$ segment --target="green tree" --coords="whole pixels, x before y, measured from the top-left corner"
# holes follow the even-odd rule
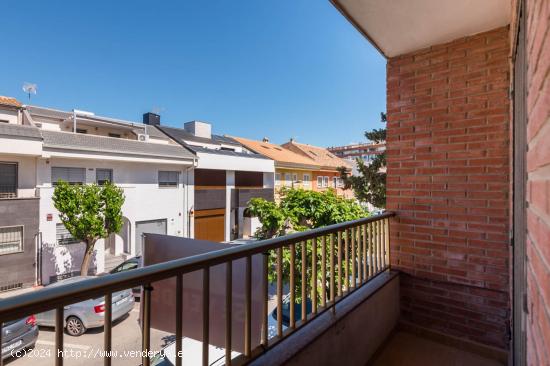
[[[309,190],[284,188],[281,192],[281,199],[279,203],[269,202],[259,198],[252,199],[249,203],[248,210],[251,215],[257,216],[262,225],[255,235],[262,239],[285,235],[290,232],[303,231],[310,229],[353,220],[368,216],[368,212],[366,211],[354,201],[337,196],[332,189],[322,192],[317,192]],[[304,244],[306,249],[307,273],[306,278],[312,279],[312,268],[314,241],[310,239],[304,243],[295,245],[295,267],[296,273],[300,273],[302,260],[301,251]],[[323,291],[327,291],[327,284],[321,284],[322,275],[321,270],[322,250],[323,238],[318,238],[316,242],[317,282],[318,294],[319,298]],[[291,257],[290,248],[283,249],[282,262],[283,282],[288,283],[290,279]],[[277,277],[276,273],[277,251],[269,251],[269,266],[268,277],[270,282],[276,281]],[[301,275],[295,276],[296,290],[295,295],[297,302],[301,302]],[[329,250],[330,236],[326,236],[324,242],[326,246],[327,263],[329,263]],[[312,284],[309,280],[305,287],[309,296]]]
[[[87,275],[95,244],[100,238],[106,238],[112,233],[119,233],[122,227],[122,213],[121,208],[125,199],[122,189],[108,182],[101,186],[95,184],[89,185],[71,185],[61,179],[56,185],[53,196],[54,206],[59,212],[59,216],[66,229],[76,239],[82,241],[86,244],[86,248],[81,267],[81,275]]]
[[[357,199],[362,202],[367,202],[378,208],[385,208],[386,204],[386,174],[385,170],[386,164],[386,152],[376,155],[370,164],[366,164],[362,159],[356,159],[357,165],[358,175],[350,175],[343,166],[338,169],[347,189],[352,188]],[[375,143],[380,143],[386,141],[386,129],[373,129],[375,130],[365,132],[365,137],[369,140]],[[382,122],[386,122],[386,117],[383,112],[381,115]]]

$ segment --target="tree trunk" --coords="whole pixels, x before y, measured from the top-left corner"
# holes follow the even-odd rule
[[[88,241],[87,239],[86,244],[86,248],[82,263],[81,270],[81,276],[87,276],[88,274],[89,267],[90,261],[92,257],[95,244],[96,241]]]

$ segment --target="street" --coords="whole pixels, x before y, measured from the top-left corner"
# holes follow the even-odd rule
[[[112,365],[124,365],[133,366],[141,364],[141,330],[138,322],[140,305],[136,302],[132,311],[126,316],[113,323],[112,332]],[[104,338],[103,327],[86,330],[88,331],[80,337],[73,337],[64,333],[64,365],[75,366],[84,366],[102,364]],[[54,365],[56,353],[55,346],[55,333],[53,328],[45,327],[40,327],[38,340],[33,350],[22,351],[20,357],[5,360],[5,365],[16,366],[24,366],[28,365],[37,366]],[[174,335],[151,328],[151,351],[159,351],[174,340]],[[269,314],[276,306],[277,301],[275,284],[270,284],[268,308]],[[289,292],[286,285],[283,293]]]
[[[112,333],[113,365],[141,365],[141,331],[138,323],[139,311],[139,303],[136,303],[133,310],[126,316],[113,323]],[[89,330],[79,338],[64,334],[65,365],[96,365],[102,362],[103,341],[104,337],[103,328],[97,328]],[[18,358],[6,360],[5,364],[12,366],[21,366],[30,365],[34,366],[53,365],[56,354],[55,347],[55,333],[53,328],[41,327],[37,343],[35,348]],[[168,333],[151,329],[151,351],[159,351],[164,346],[172,342],[174,337]]]

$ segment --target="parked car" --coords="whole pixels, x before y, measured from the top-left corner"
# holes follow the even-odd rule
[[[112,274],[122,272],[139,268],[143,267],[143,262],[141,256],[136,256],[125,261],[113,269],[108,273]],[[133,287],[132,291],[136,299],[139,299],[141,296],[141,286]]]
[[[183,365],[197,365],[202,363],[202,342],[186,337],[182,337],[182,351],[181,353]],[[151,359],[151,366],[172,366],[176,364],[176,344],[175,341],[165,347]],[[225,348],[209,345],[209,366],[220,366],[225,365]],[[241,354],[233,350],[231,354],[232,359]]]
[[[72,336],[79,336],[85,333],[87,329],[101,327],[104,325],[104,319],[105,307],[104,296],[99,298],[91,299],[65,306],[64,311],[64,325],[68,334]],[[128,290],[119,291],[112,294],[112,320],[114,321],[129,313],[132,309],[134,305],[134,300],[132,292],[129,288]],[[41,326],[55,326],[55,309],[36,315],[37,324]],[[70,284],[76,284],[89,278],[84,276],[78,276],[62,280],[48,286],[52,287]]]
[[[5,359],[17,354],[21,351],[28,348],[33,348],[37,340],[39,332],[35,316],[31,314],[31,316],[12,321],[7,322],[3,324],[2,331],[1,358]]]
[[[290,323],[290,295],[288,294],[283,297],[282,306],[282,326],[283,332],[289,327]],[[268,337],[271,338],[277,336],[277,307],[275,307],[268,318]],[[294,306],[295,320],[297,321],[301,320],[302,314],[302,306],[301,302],[295,302]],[[312,311],[312,303],[310,299],[306,299],[306,313],[309,315]]]

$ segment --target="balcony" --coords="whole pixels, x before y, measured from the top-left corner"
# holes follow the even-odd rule
[[[217,357],[227,365],[252,364],[256,365],[301,364],[313,362],[317,364],[364,364],[369,361],[377,365],[396,364],[411,351],[418,364],[429,365],[440,356],[475,362],[487,359],[494,363],[477,363],[491,365],[499,362],[470,352],[443,345],[432,346],[434,342],[407,332],[399,322],[400,307],[399,302],[400,274],[390,269],[390,222],[395,214],[389,213],[285,236],[161,263],[134,270],[41,290],[0,301],[0,324],[32,314],[53,310],[55,314],[54,350],[66,350],[64,331],[66,310],[69,305],[89,299],[104,298],[104,324],[100,329],[103,333],[104,364],[111,365],[111,358],[105,355],[114,350],[124,351],[113,346],[113,309],[116,292],[138,286],[142,288],[140,315],[141,359],[132,360],[137,364],[151,365],[151,350],[158,351],[159,344],[152,344],[152,335],[161,318],[174,329],[170,339],[194,338],[198,345],[191,355],[187,346],[176,341],[172,361],[177,365],[197,364],[210,365]],[[189,317],[187,275],[194,275],[198,309]],[[179,238],[149,234],[144,239],[150,245]],[[423,358],[413,351],[418,347],[428,349],[432,347],[437,350]],[[54,352],[55,364],[62,365],[64,353]],[[275,296],[270,297],[269,289],[270,281],[276,286]],[[223,288],[223,292],[216,292],[215,287]],[[167,306],[173,310],[166,313]]]

